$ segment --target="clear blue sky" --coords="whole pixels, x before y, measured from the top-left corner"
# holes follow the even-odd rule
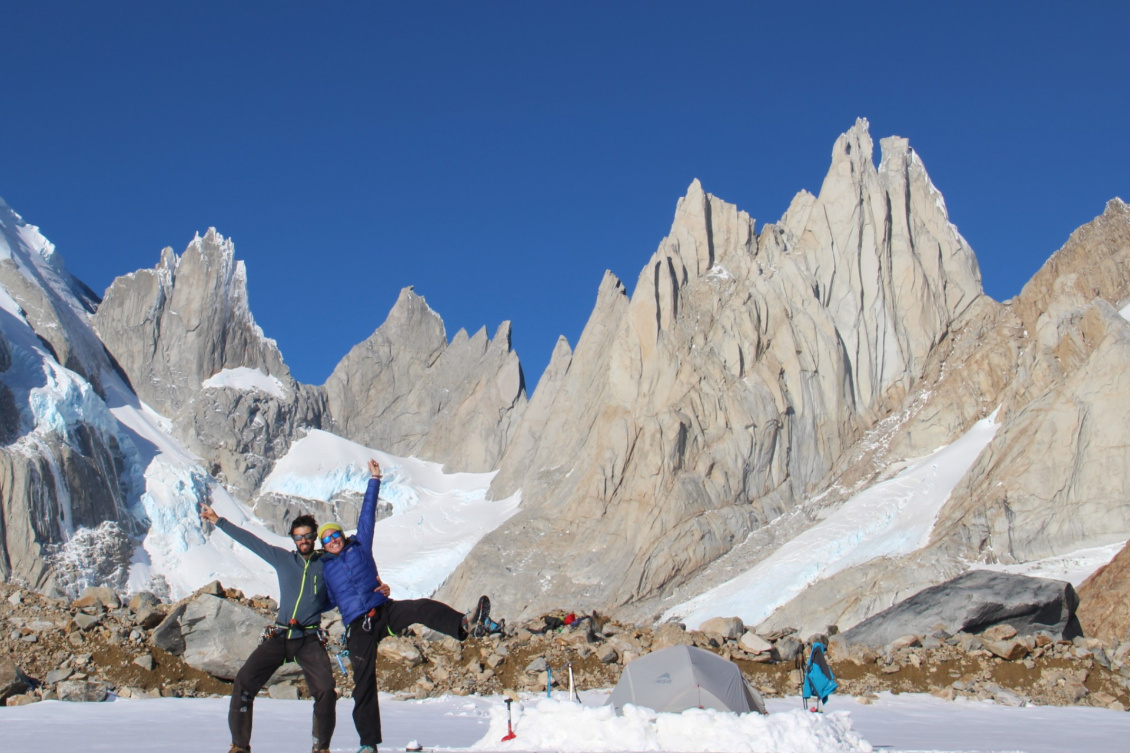
[[[72,271],[99,293],[118,275],[154,266],[164,245],[181,252],[195,233],[215,225],[247,264],[252,311],[301,381],[321,384],[341,357],[383,322],[401,287],[412,285],[444,319],[449,336],[510,320],[531,392],[560,333],[575,345],[591,310],[602,273],[609,268],[631,287],[670,224],[675,204],[693,179],[763,222],[777,221],[798,189],[819,190],[835,138],[863,116],[875,139],[894,134],[909,138],[947,202],[951,217],[979,255],[986,291],[999,301],[1013,296],[1073,229],[1095,217],[1113,195],[1130,200],[1130,3],[964,2],[938,3],[584,2],[43,2],[0,8],[0,65],[5,103],[0,121],[0,196],[56,243]]]

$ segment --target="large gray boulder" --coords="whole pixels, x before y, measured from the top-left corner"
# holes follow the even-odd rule
[[[984,570],[975,570],[939,585],[928,588],[862,622],[843,634],[843,639],[849,644],[883,646],[904,635],[928,635],[940,626],[951,634],[959,632],[979,633],[994,625],[1009,624],[1021,634],[1033,634],[1042,630],[1068,639],[1082,634],[1075,613],[1079,600],[1071,584],[1066,582]]]
[[[183,658],[189,665],[222,679],[231,680],[258,644],[264,628],[271,624],[272,620],[247,607],[213,596],[201,595],[188,602],[180,619],[181,632],[185,645]]]

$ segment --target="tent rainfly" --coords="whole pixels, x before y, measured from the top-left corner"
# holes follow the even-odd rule
[[[711,652],[691,646],[678,645],[650,653],[627,664],[608,701],[619,714],[626,703],[642,706],[661,712],[679,712],[692,708],[705,708],[742,713],[753,711],[763,714],[768,713],[760,694],[746,681],[736,664]]]

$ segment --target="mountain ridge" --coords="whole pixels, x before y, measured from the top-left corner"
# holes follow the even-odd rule
[[[561,337],[532,397],[512,344],[510,323],[448,338],[442,319],[411,287],[403,289],[382,325],[344,356],[322,386],[298,384],[246,305],[246,271],[231,242],[211,229],[179,255],[165,248],[156,267],[115,279],[91,319],[99,336],[98,374],[112,369],[171,420],[173,434],[197,455],[211,479],[283,526],[305,503],[258,493],[273,464],[311,429],[330,430],[361,444],[442,462],[449,470],[496,471],[489,497],[502,500],[521,490],[520,510],[481,541],[437,593],[451,603],[467,603],[483,591],[496,594],[499,610],[517,617],[561,605],[655,618],[675,593],[688,598],[719,583],[722,560],[749,568],[839,509],[852,497],[995,415],[999,430],[940,511],[928,545],[896,560],[867,562],[818,582],[775,612],[766,624],[848,627],[900,595],[956,574],[976,562],[1025,561],[1130,536],[1130,513],[1116,500],[1126,484],[1101,478],[1098,468],[1120,462],[1121,430],[1093,417],[1114,415],[1124,391],[1119,371],[1130,354],[1118,306],[1130,292],[1130,212],[1119,198],[1071,237],[1014,299],[1000,304],[983,293],[976,256],[954,225],[919,156],[901,136],[881,139],[878,166],[867,120],[860,119],[833,143],[830,166],[818,193],[798,192],[781,218],[758,229],[751,215],[707,192],[696,178],[678,201],[670,230],[641,270],[632,293],[609,271],[600,282],[592,314],[575,346]],[[282,385],[276,393],[216,375],[255,369]],[[1033,436],[1046,452],[1073,462],[1041,469],[1023,451]],[[50,356],[83,365],[91,356],[65,339]],[[1071,515],[1101,509],[1104,524],[1073,525]],[[1073,494],[1049,497],[1041,489],[1071,487]],[[30,544],[19,557],[42,558]]]

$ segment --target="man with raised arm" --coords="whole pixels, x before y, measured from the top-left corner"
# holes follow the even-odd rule
[[[368,463],[371,476],[360,512],[356,535],[347,539],[340,523],[325,523],[317,531],[325,552],[324,571],[331,600],[336,604],[347,627],[346,642],[354,679],[354,702],[353,719],[362,744],[358,753],[374,753],[382,739],[375,670],[378,644],[385,636],[397,634],[413,624],[420,624],[463,641],[469,636],[501,631],[502,625],[489,619],[490,600],[485,596],[480,598],[473,614],[465,615],[443,603],[430,599],[396,600],[390,598],[391,588],[380,580],[373,553],[377,501],[382,475],[379,463],[371,459]]]
[[[286,662],[295,661],[301,667],[314,702],[312,733],[314,753],[328,753],[336,722],[336,697],[331,666],[319,631],[322,612],[331,608],[323,576],[322,553],[315,551],[317,521],[309,515],[298,516],[291,524],[290,534],[297,551],[291,551],[269,544],[218,515],[208,505],[202,505],[201,517],[256,554],[274,568],[277,574],[280,594],[278,615],[276,621],[239,671],[234,681],[229,709],[229,725],[232,737],[231,753],[249,753],[255,696],[278,668]]]

